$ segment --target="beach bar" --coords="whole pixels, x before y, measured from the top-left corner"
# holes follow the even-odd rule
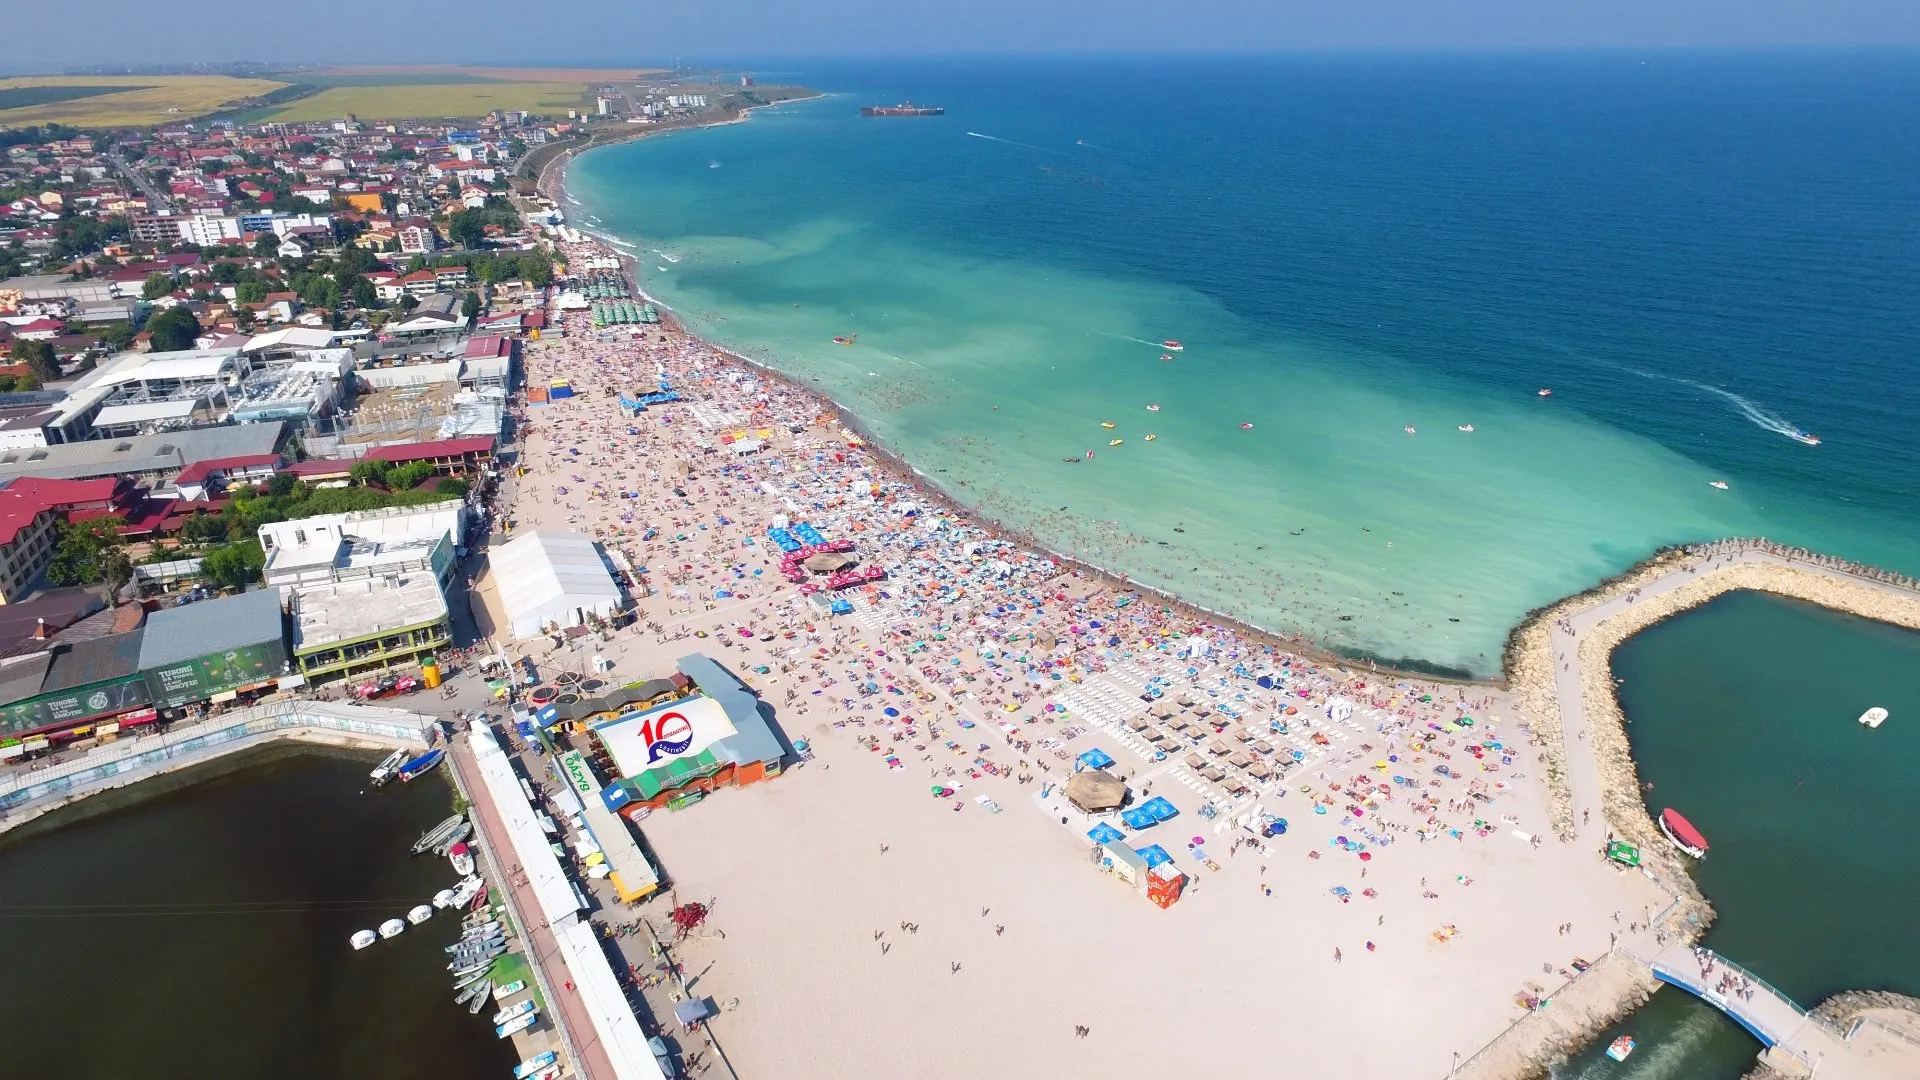
[[[696,653],[680,658],[677,666],[694,691],[686,696],[588,724],[598,764],[615,780],[600,796],[609,808],[626,813],[637,807],[679,809],[720,788],[753,784],[780,774],[786,757],[785,743],[765,715],[761,701],[729,671],[710,657]]]
[[[655,892],[660,884],[659,876],[632,833],[632,827],[608,805],[627,802],[624,792],[603,787],[582,755],[576,751],[569,751],[556,758],[555,766],[570,789],[579,797],[582,831],[597,850],[582,854],[590,876],[600,876],[594,867],[605,864],[607,879],[623,902],[633,903]]]

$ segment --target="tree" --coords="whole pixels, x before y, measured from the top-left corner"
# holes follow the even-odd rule
[[[106,582],[117,587],[110,572],[126,561],[123,541],[117,529],[125,523],[123,519],[109,516],[77,522],[64,522],[57,527],[54,553],[47,571],[48,580],[59,587]]]
[[[379,307],[379,299],[375,288],[371,281],[363,277],[354,277],[351,289],[351,300],[356,307],[372,309]]]
[[[249,539],[214,549],[203,556],[201,569],[204,576],[223,588],[242,589],[258,580],[265,563],[264,555],[257,540]]]
[[[291,494],[297,482],[297,478],[292,473],[284,472],[278,472],[269,477],[265,485],[269,497],[284,497]]]
[[[400,300],[400,305],[403,311],[410,312],[418,306],[420,302],[418,298],[409,293],[402,296]]]
[[[448,237],[464,248],[479,249],[484,243],[485,237],[486,215],[480,211],[463,210],[454,212],[449,218],[447,227]]]
[[[142,296],[143,300],[151,301],[167,295],[173,291],[175,284],[173,277],[169,273],[156,272],[148,276],[144,281],[142,287]]]
[[[478,316],[483,306],[482,302],[477,293],[470,291],[464,294],[461,304],[461,312],[463,317],[470,320]]]
[[[365,486],[372,484],[384,484],[387,468],[385,462],[377,460],[362,460],[354,464],[350,469],[349,479],[356,485]]]
[[[165,352],[192,349],[202,330],[197,318],[184,306],[176,306],[168,309],[150,319],[147,325],[153,352]]]
[[[124,320],[102,326],[95,332],[102,343],[114,351],[123,351],[131,347],[135,334],[133,326]]]
[[[42,383],[58,380],[61,374],[56,353],[51,344],[45,341],[16,340],[9,351],[13,362],[27,364],[33,375]]]
[[[247,304],[257,304],[265,301],[268,291],[267,285],[262,281],[256,279],[243,281],[236,285],[235,297],[236,303]]]
[[[266,258],[271,258],[275,256],[282,241],[279,235],[269,230],[260,234],[254,243],[252,250],[255,255]]]

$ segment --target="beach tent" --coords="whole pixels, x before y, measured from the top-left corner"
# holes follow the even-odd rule
[[[1121,839],[1124,833],[1105,822],[1101,822],[1088,832],[1088,837],[1096,843],[1102,844]]]
[[[1104,751],[1096,747],[1081,754],[1076,760],[1076,771],[1088,769],[1105,769],[1111,767],[1115,761]]]
[[[588,537],[576,532],[537,530],[520,533],[491,553],[490,563],[514,639],[538,637],[546,626],[570,627],[582,625],[589,615],[609,619],[624,605],[621,590],[599,549]]]
[[[1075,774],[1066,785],[1065,793],[1070,803],[1082,812],[1092,814],[1109,812],[1120,807],[1125,800],[1126,786],[1122,780],[1101,769],[1089,769]]]

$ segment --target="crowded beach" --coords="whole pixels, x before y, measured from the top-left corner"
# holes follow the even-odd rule
[[[807,761],[782,783],[725,792],[684,813],[651,815],[640,827],[676,891],[710,901],[725,939],[690,942],[681,961],[741,1006],[719,1033],[742,1073],[842,1077],[883,1048],[902,1077],[1071,1070],[1132,1077],[1173,1067],[1437,1075],[1537,1007],[1667,901],[1650,883],[1552,835],[1536,737],[1497,688],[1427,682],[1298,654],[1046,555],[971,519],[844,424],[818,395],[664,324],[601,326],[563,291],[524,357],[530,402],[516,419],[520,452],[505,492],[507,529],[579,529],[625,560],[645,587],[638,624],[600,651],[619,678],[646,678],[692,647],[709,651],[750,681]],[[626,277],[618,253],[585,237],[560,247],[573,281]],[[1166,884],[1153,903],[1122,882],[1138,865]],[[1118,783],[1088,801],[1088,775]]]

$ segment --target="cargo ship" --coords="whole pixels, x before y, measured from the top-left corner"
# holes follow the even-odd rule
[[[903,103],[895,106],[872,106],[862,107],[861,112],[862,117],[911,117],[944,115],[945,111],[943,107],[916,106],[910,103]]]

